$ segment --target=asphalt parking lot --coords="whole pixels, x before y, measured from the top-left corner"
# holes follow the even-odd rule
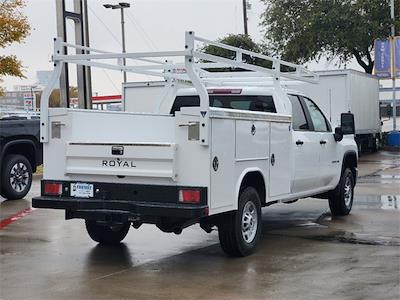
[[[35,179],[32,189],[26,199],[15,201],[1,201],[0,210],[0,299],[227,299],[400,299],[400,153],[382,152],[360,157],[359,178],[352,214],[346,217],[333,219],[329,214],[327,200],[305,199],[292,204],[280,204],[263,209],[263,236],[257,252],[253,256],[237,259],[226,257],[220,248],[217,233],[206,234],[197,226],[192,226],[179,235],[162,233],[152,226],[142,226],[139,230],[132,229],[120,247],[102,247],[97,245],[87,236],[82,219],[65,221],[63,211],[31,209],[31,198],[39,193],[39,178]]]

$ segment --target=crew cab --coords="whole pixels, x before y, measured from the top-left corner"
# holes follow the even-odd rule
[[[317,79],[313,73],[301,67],[256,53],[198,38],[191,32],[187,32],[185,51],[142,54],[95,54],[73,55],[57,55],[62,47],[71,45],[57,41],[54,57],[55,69],[52,82],[56,82],[63,63],[96,64],[92,60],[116,58],[145,59],[147,63],[150,57],[185,56],[184,73],[181,64],[157,63],[149,67],[119,66],[120,70],[156,75],[156,68],[168,82],[163,99],[143,99],[143,101],[156,101],[158,109],[154,113],[134,112],[114,112],[58,108],[48,109],[46,100],[53,87],[48,87],[42,96],[41,121],[42,126],[41,137],[44,148],[44,175],[40,197],[33,198],[33,206],[39,208],[64,209],[67,219],[78,218],[84,219],[88,233],[94,241],[107,244],[121,243],[131,226],[138,228],[145,223],[155,224],[161,231],[179,233],[186,227],[198,223],[208,233],[217,228],[222,249],[231,256],[244,256],[253,252],[261,236],[262,224],[261,208],[277,203],[289,203],[301,198],[312,197],[327,198],[333,215],[347,215],[351,211],[357,175],[357,147],[354,140],[354,119],[351,113],[342,113],[340,126],[334,129],[315,103],[303,93],[282,88],[279,81],[283,78],[312,82]],[[202,53],[196,50],[195,41],[212,44],[235,52],[237,56],[232,60]],[[273,69],[248,64],[239,59],[244,54],[272,61]],[[238,67],[250,72],[209,72],[222,66]],[[293,68],[294,72],[280,72],[281,66]]]

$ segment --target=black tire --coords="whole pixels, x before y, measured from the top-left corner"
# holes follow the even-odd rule
[[[240,193],[238,210],[234,212],[229,213],[223,217],[218,227],[219,238],[221,247],[227,255],[237,257],[243,257],[249,255],[255,251],[258,242],[261,236],[262,228],[262,219],[260,199],[256,190],[252,187],[247,187]],[[251,225],[256,231],[254,236],[252,239],[252,235],[248,235],[248,242],[242,233],[243,216],[246,208],[253,208],[254,214],[256,218],[257,222],[255,225]],[[254,222],[249,221],[249,224],[254,224]],[[248,232],[252,232],[251,228]]]
[[[110,225],[100,224],[96,221],[89,220],[85,220],[86,228],[89,235],[93,240],[101,244],[114,245],[119,244],[126,236],[129,230],[131,224],[132,223],[128,222],[121,224]]]
[[[30,189],[32,182],[32,167],[30,163],[27,158],[21,155],[12,154],[5,157],[2,169],[1,180],[1,192],[2,196],[9,200],[21,199],[26,196]]]
[[[352,208],[353,203],[354,191],[354,179],[353,174],[349,168],[346,168],[343,172],[340,180],[338,185],[335,190],[331,192],[328,199],[329,201],[329,205],[331,212],[332,216],[344,216],[349,214]]]
[[[378,152],[380,144],[380,139],[377,137],[373,137],[373,141],[372,152]]]

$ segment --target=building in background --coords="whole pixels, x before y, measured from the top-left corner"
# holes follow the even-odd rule
[[[108,95],[106,96],[92,96],[92,108],[98,110],[123,111],[122,110],[122,101],[121,103],[122,96],[120,95]]]
[[[17,91],[6,92],[4,96],[0,96],[0,110],[4,111],[6,110],[11,111],[9,110],[16,111],[36,111],[36,95],[34,91],[30,90],[15,90]]]
[[[390,79],[386,80],[381,78],[380,83],[380,95],[379,99],[380,103],[381,117],[388,118],[392,117],[393,97],[392,85],[392,81]],[[396,109],[397,107],[396,115],[400,117],[400,79],[396,79]]]

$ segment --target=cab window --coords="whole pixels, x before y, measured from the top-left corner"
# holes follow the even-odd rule
[[[295,95],[288,95],[292,105],[292,122],[293,130],[310,130],[310,127],[307,121],[302,105],[301,105],[299,97]]]
[[[313,125],[314,131],[321,132],[325,132],[330,131],[330,127],[325,117],[321,111],[315,103],[311,100],[309,98],[303,97],[306,106],[309,112]]]
[[[231,109],[235,109],[276,113],[276,110],[273,98],[272,96],[242,95],[209,95],[210,102],[210,106],[215,107]],[[171,114],[173,115],[183,107],[188,107],[199,106],[200,101],[198,96],[177,96],[171,110]]]

